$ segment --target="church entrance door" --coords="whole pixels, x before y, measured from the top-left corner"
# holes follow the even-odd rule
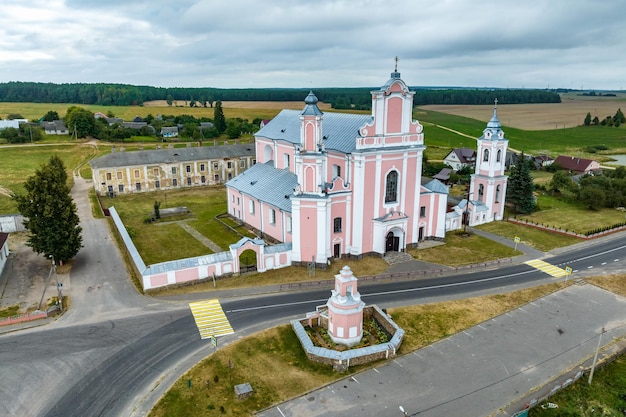
[[[399,250],[400,238],[396,236],[395,236],[393,232],[389,232],[386,237],[386,247],[385,252],[394,251],[398,252]]]

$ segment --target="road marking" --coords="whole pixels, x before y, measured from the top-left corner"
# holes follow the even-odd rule
[[[526,264],[530,266],[540,270],[545,273],[554,277],[562,277],[568,275],[565,270],[538,259],[535,260],[527,261]]]
[[[403,367],[401,364],[394,359],[393,361],[398,365],[398,366]]]
[[[276,407],[278,411],[281,415],[281,416],[286,417],[284,413],[283,413],[279,407]]]
[[[217,298],[203,301],[188,303],[197,326],[200,333],[201,339],[206,339],[212,336],[221,336],[235,333],[227,318]]]
[[[472,338],[474,337],[465,331],[462,332],[471,338]]]
[[[355,382],[359,384],[360,384],[358,380],[355,380],[357,379],[353,376],[350,378]]]
[[[380,374],[380,372],[375,368],[372,369],[377,373]]]

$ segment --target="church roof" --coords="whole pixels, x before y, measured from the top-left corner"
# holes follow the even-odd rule
[[[232,188],[250,196],[258,200],[269,204],[285,212],[291,212],[291,202],[290,197],[298,183],[297,176],[286,169],[276,169],[271,161],[264,164],[256,164],[226,183],[226,186]]]
[[[497,98],[495,103],[492,117],[488,123],[486,128],[483,130],[483,134],[480,139],[497,140],[506,140],[504,137],[504,133],[502,129],[502,125],[497,116]]]
[[[449,194],[448,193],[448,187],[440,181],[436,179],[433,179],[422,186],[429,190],[435,193]]]
[[[359,129],[372,120],[372,115],[342,113],[328,112],[324,113],[322,125],[323,144],[327,150],[333,150],[344,153],[353,153],[356,149],[356,138],[361,136],[359,134]],[[282,110],[278,115],[256,133],[256,136],[265,137],[272,140],[280,140],[292,143],[297,145],[301,143],[300,132],[300,116],[303,112],[296,110]]]

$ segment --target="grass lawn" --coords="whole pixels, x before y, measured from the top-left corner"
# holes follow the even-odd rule
[[[618,128],[602,126],[584,127],[577,127],[562,129],[540,130],[535,131],[518,129],[504,126],[505,136],[509,141],[509,147],[518,150],[523,150],[527,153],[534,154],[545,153],[553,155],[567,154],[593,159],[595,154],[580,151],[591,145],[606,145],[612,153],[626,153],[626,127],[622,126]],[[469,138],[463,139],[463,137],[452,132],[446,133],[435,130],[429,124],[441,125],[468,135],[474,138],[480,137],[486,126],[485,122],[470,118],[423,109],[418,107],[413,112],[414,117],[424,124],[425,141],[427,145],[459,147],[462,142],[465,146],[476,146]]]
[[[474,234],[469,236],[463,236],[456,232],[450,232],[446,234],[446,241],[444,245],[434,247],[426,249],[409,249],[407,252],[411,254],[417,260],[451,266],[458,266],[481,263],[520,255],[523,253],[499,244],[490,240]]]
[[[588,375],[584,376],[567,388],[550,397],[546,402],[558,404],[558,409],[542,409],[540,405],[530,410],[529,415],[534,417],[563,416],[622,416],[622,410],[626,410],[626,356],[623,355],[603,368],[595,369],[592,384],[588,385]]]
[[[65,145],[35,146],[5,147],[0,147],[0,214],[8,214],[17,213],[16,204],[5,192],[12,192],[25,193],[22,185],[26,179],[34,174],[35,170],[39,168],[42,164],[47,163],[52,155],[58,155],[63,161],[68,171],[68,178],[72,178],[72,170],[89,160],[97,154],[97,150],[91,146],[72,143]]]
[[[214,252],[197,240],[175,223],[170,223],[166,217],[157,222],[149,224],[144,223],[144,219],[152,217],[154,208],[154,202],[159,200],[161,209],[185,206],[191,211],[190,217],[185,221],[224,250],[228,250],[228,245],[238,241],[241,237],[213,219],[215,215],[225,212],[227,206],[225,189],[221,186],[213,187],[195,187],[155,192],[119,195],[113,199],[102,198],[103,205],[107,207],[114,206],[120,215],[146,265],[179,259],[205,255]]]
[[[215,289],[211,280],[206,280],[200,283],[187,286],[151,290],[150,294],[154,296],[185,294],[196,292],[207,292],[234,288],[253,287],[278,284],[285,284],[309,281],[321,281],[334,279],[334,275],[345,265],[349,266],[357,277],[376,275],[383,273],[389,266],[381,257],[365,257],[360,260],[339,259],[333,262],[327,270],[316,269],[315,274],[309,277],[307,267],[292,266],[268,271],[261,273],[248,273],[240,276],[217,280]]]
[[[574,201],[557,198],[545,193],[538,194],[537,205],[540,210],[528,215],[516,215],[518,219],[530,221],[539,224],[558,227],[571,231],[582,233],[599,228],[609,226],[626,221],[626,213],[617,210],[605,208],[597,211],[589,210],[584,204]]]
[[[309,362],[290,326],[284,325],[242,339],[230,345],[223,347],[190,370],[169,390],[150,413],[150,417],[182,415],[209,416],[236,416],[247,415],[276,403],[301,394],[346,376],[332,371],[332,367]],[[394,320],[407,331],[399,353],[410,352],[528,302],[563,287],[565,283],[554,283],[545,286],[498,295],[480,297],[471,299],[388,310]],[[236,400],[232,386],[249,381],[255,392],[249,399]],[[363,366],[350,369],[352,373],[368,368]]]
[[[513,241],[516,236],[520,237],[521,243],[545,252],[557,248],[573,244],[582,242],[582,240],[574,237],[546,231],[503,221],[497,221],[475,227],[478,229],[497,234],[501,236],[506,237]]]

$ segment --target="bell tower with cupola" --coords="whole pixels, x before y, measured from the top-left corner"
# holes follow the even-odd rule
[[[497,100],[496,98],[492,117],[477,142],[478,147],[476,160],[475,173],[471,175],[470,190],[470,202],[474,209],[469,220],[470,226],[503,219],[507,182],[508,178],[505,174],[505,164],[508,141],[504,136],[501,124],[497,116]]]

